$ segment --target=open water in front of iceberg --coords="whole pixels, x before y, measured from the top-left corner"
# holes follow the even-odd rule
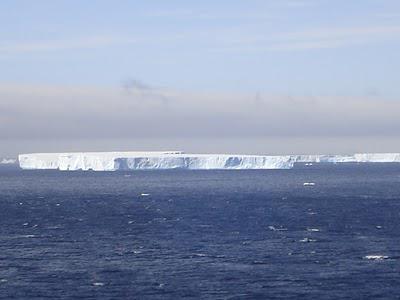
[[[177,171],[91,172],[26,171],[9,168],[0,171],[0,299],[52,299],[63,298],[86,299],[174,299],[182,298],[231,299],[302,298],[306,299],[369,298],[398,298],[400,294],[400,164],[348,165],[298,166],[291,170],[235,171]],[[304,182],[315,182],[314,186],[303,186]]]

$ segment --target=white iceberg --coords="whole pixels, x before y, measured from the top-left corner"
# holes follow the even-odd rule
[[[15,159],[11,159],[3,158],[0,162],[0,164],[14,164],[18,161]]]
[[[164,152],[100,152],[66,153],[47,153],[25,154],[19,155],[19,164],[22,169],[47,169],[70,170],[86,170],[103,171],[126,170],[159,169],[244,169],[287,169],[292,168],[295,162],[292,156],[268,156],[246,155],[208,154],[185,154],[179,151],[168,151]]]
[[[127,170],[164,169],[188,169],[192,170],[225,169],[289,169],[293,167],[295,163],[348,163],[377,162],[400,162],[400,153],[395,153],[340,155],[293,155],[273,156],[251,155],[207,154],[186,154],[180,151],[164,151],[160,152],[91,152],[69,153],[43,153],[23,154],[19,155],[19,164],[22,169],[47,169],[70,170],[85,170],[104,171]]]

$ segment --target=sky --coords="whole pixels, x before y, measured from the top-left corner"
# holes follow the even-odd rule
[[[0,4],[0,157],[13,157],[19,153],[67,151],[152,150],[181,150],[189,152],[213,153],[218,152],[260,154],[383,152],[400,152],[400,75],[400,0],[256,0],[150,1],[2,0]]]

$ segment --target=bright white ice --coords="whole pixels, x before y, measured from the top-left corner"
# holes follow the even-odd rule
[[[14,164],[16,163],[16,159],[9,159],[5,158],[1,160],[0,163],[1,164]]]
[[[165,151],[163,152],[92,152],[70,153],[46,153],[24,154],[19,155],[19,163],[21,168],[26,169],[48,169],[71,170],[85,170],[104,171],[127,170],[154,169],[228,169],[289,169],[293,167],[295,163],[346,163],[350,162],[354,163],[373,162],[400,162],[400,153],[357,154],[349,155],[295,155],[273,156],[249,155],[209,154],[188,154],[178,151]]]

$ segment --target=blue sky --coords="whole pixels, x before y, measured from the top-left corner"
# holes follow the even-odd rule
[[[116,149],[137,150],[174,148],[183,150],[244,152],[248,153],[299,152],[400,151],[398,142],[400,101],[399,71],[400,67],[400,0],[292,0],[146,1],[2,0],[0,6],[0,139],[3,146],[0,153],[12,154],[29,151],[97,150]]]
[[[338,95],[379,93],[390,96],[399,96],[398,73],[400,66],[400,2],[396,0],[365,0],[343,1],[316,0],[210,1],[33,1],[5,0],[1,2],[0,19],[0,81],[17,83],[114,85],[128,79],[136,79],[153,85],[182,89],[260,91],[290,94],[331,94]]]

